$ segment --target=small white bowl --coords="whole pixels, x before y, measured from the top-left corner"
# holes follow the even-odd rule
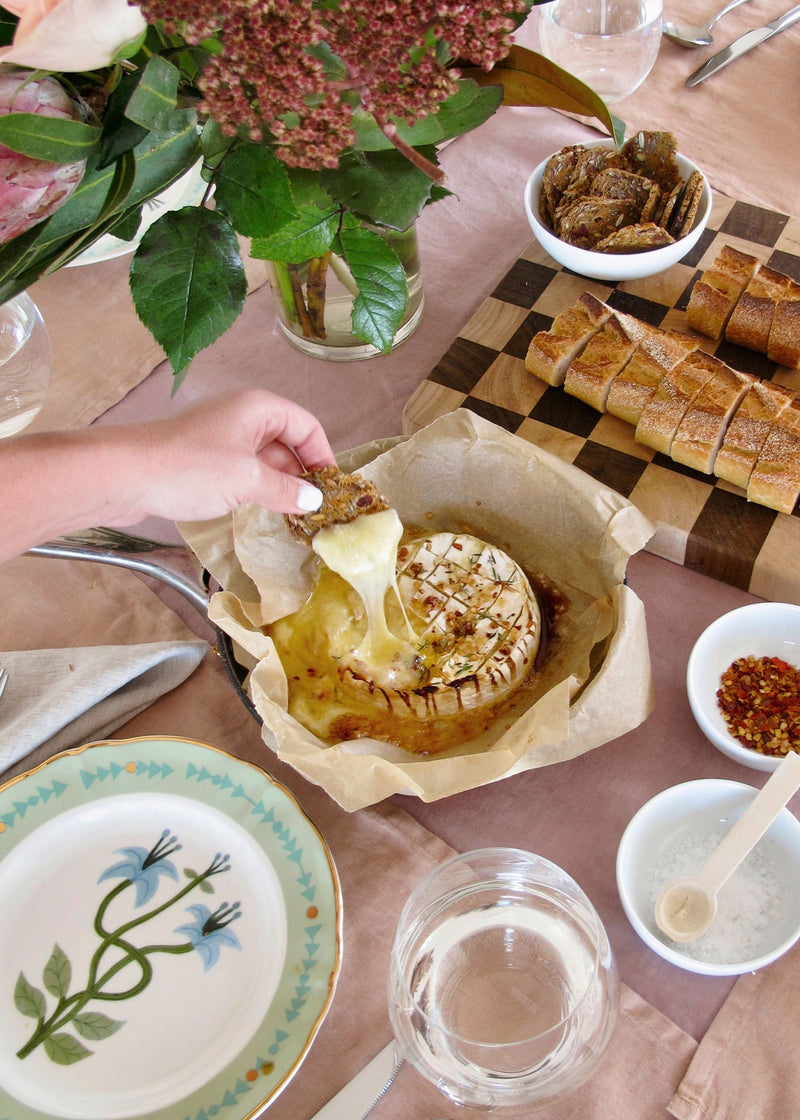
[[[690,706],[698,725],[708,739],[726,756],[751,768],[766,771],[774,770],[780,762],[780,757],[761,754],[740,744],[729,732],[716,698],[723,672],[738,658],[752,655],[756,657],[779,657],[800,669],[800,605],[771,602],[764,602],[745,606],[722,615],[703,632],[693,647],[687,666],[687,689]]]
[[[800,869],[800,823],[787,808],[781,812],[754,849],[720,892],[717,921],[703,937],[693,942],[675,943],[657,928],[654,915],[655,900],[662,889],[676,877],[696,871],[725,831],[738,819],[759,791],[751,786],[722,779],[704,779],[671,787],[650,800],[634,815],[623,835],[617,852],[616,873],[619,896],[632,927],[645,944],[665,960],[685,970],[712,976],[732,976],[760,969],[788,951],[800,937],[800,893],[795,889]]]
[[[666,246],[637,253],[610,254],[579,248],[559,239],[541,220],[539,206],[543,173],[550,156],[533,171],[526,184],[524,195],[525,210],[535,237],[551,257],[561,265],[580,275],[600,280],[619,281],[638,279],[662,272],[679,261],[695,246],[708,222],[711,209],[712,197],[707,178],[704,174],[704,186],[694,225],[689,234]],[[697,165],[681,154],[676,154],[676,160],[682,177],[685,181],[694,170],[700,170]],[[583,146],[589,148],[614,146],[612,140],[587,141]]]

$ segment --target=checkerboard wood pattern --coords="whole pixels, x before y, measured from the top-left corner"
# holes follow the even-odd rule
[[[800,603],[800,503],[789,516],[749,502],[741,489],[683,466],[635,442],[633,427],[615,417],[597,412],[559,387],[550,387],[525,371],[524,359],[531,338],[586,290],[618,309],[654,325],[688,332],[684,314],[693,283],[727,242],[800,281],[800,220],[715,194],[710,222],[697,246],[683,261],[656,277],[616,284],[585,279],[560,268],[534,240],[517,260],[404,407],[404,433],[413,433],[439,416],[463,406],[574,464],[632,501],[657,527],[647,550],[768,599]],[[739,370],[786,385],[800,395],[800,371],[777,366],[764,356],[726,342],[703,339],[701,347]]]

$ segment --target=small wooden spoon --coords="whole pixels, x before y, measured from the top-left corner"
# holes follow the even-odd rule
[[[790,751],[773,773],[741,817],[726,835],[695,876],[678,879],[664,889],[656,903],[655,918],[658,927],[675,942],[687,942],[699,937],[712,925],[717,909],[716,894],[755,845],[800,786],[800,753]]]

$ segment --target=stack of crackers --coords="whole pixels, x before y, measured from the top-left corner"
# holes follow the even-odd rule
[[[665,246],[688,234],[694,225],[704,186],[703,176],[695,169],[686,181],[682,179],[675,157],[677,149],[675,137],[670,132],[639,132],[618,151],[609,147],[586,148],[581,145],[569,145],[550,158],[543,173],[539,216],[559,239],[579,248],[608,253],[632,253]]]

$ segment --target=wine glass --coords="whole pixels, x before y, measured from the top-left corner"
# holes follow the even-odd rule
[[[587,84],[609,105],[622,100],[640,86],[650,72],[657,57],[661,36],[662,0],[552,0],[539,6],[539,35],[542,54]]]
[[[548,1101],[577,1087],[594,1071],[612,1034],[618,1009],[619,985],[611,949],[601,921],[585,893],[563,870],[540,856],[512,848],[488,848],[460,855],[439,866],[413,891],[401,914],[392,951],[389,985],[389,1012],[400,1054],[457,1104],[484,1110],[515,1108]]]

